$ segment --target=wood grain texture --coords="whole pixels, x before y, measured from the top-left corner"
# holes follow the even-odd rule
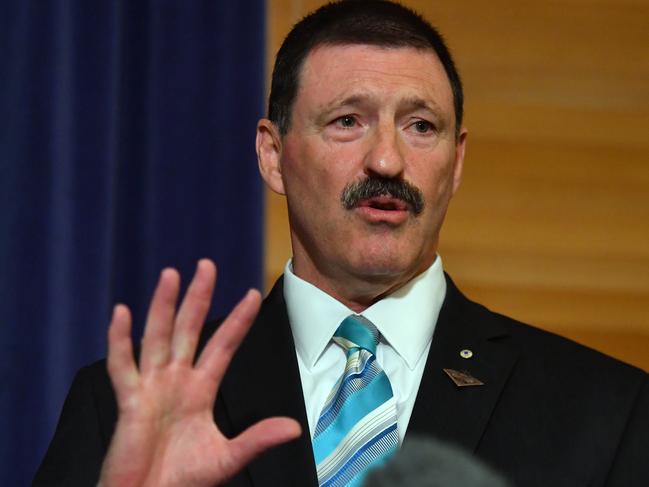
[[[451,205],[443,231],[440,252],[446,269],[470,297],[497,311],[569,337],[649,370],[649,1],[634,0],[492,1],[412,1],[402,2],[418,10],[438,28],[447,39],[463,77],[466,96],[466,125],[470,132],[463,185]],[[284,198],[269,194],[267,198],[266,270],[269,285],[281,273],[290,250]],[[269,0],[269,63],[292,24],[323,1]]]

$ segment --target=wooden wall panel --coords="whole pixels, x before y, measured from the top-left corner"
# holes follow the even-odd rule
[[[470,131],[463,186],[452,203],[443,232],[440,252],[447,270],[469,296],[498,311],[580,341],[649,370],[649,1],[634,0],[491,1],[411,1],[403,2],[422,12],[447,38],[463,78],[466,95],[466,125]],[[290,251],[284,199],[269,193],[267,209],[267,280],[270,284],[279,274]],[[323,1],[269,0],[269,60],[273,57],[284,35],[296,20]]]

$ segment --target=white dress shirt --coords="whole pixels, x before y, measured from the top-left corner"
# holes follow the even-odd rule
[[[377,349],[377,360],[389,378],[397,404],[399,438],[403,440],[410,418],[421,380],[438,316],[446,293],[446,284],[443,272],[441,259],[438,255],[432,266],[399,289],[360,313],[375,324],[381,334],[381,339]],[[344,350],[332,341],[333,335],[344,318],[355,312],[318,288],[296,276],[292,271],[292,264],[289,259],[284,271],[284,295],[295,345],[311,438],[326,398],[345,368],[346,358]]]

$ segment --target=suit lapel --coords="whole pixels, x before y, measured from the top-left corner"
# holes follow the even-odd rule
[[[272,416],[287,416],[295,419],[302,425],[303,433],[299,439],[268,451],[249,465],[247,469],[252,485],[318,486],[296,354],[283,296],[283,282],[281,278],[264,301],[262,308],[245,341],[237,353],[221,386],[221,397],[235,433],[240,432],[257,421]]]
[[[439,316],[421,384],[408,428],[408,434],[426,434],[458,444],[472,452],[476,449],[503,388],[514,366],[518,354],[509,337],[507,331],[486,309],[467,300],[447,276],[447,294]],[[458,387],[442,369],[446,368],[468,373],[481,381],[485,385]],[[461,350],[470,350],[471,358],[462,358]]]

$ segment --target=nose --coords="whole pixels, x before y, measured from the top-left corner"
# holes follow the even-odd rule
[[[393,124],[385,124],[376,128],[375,132],[368,142],[370,145],[365,157],[365,172],[371,176],[377,176],[385,178],[396,178],[401,177],[405,168],[405,163],[403,149],[396,128]]]

